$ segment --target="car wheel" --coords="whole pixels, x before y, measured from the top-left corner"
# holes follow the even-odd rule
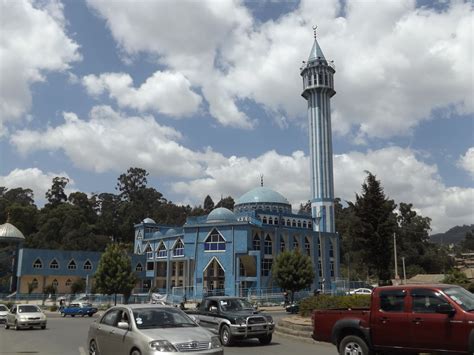
[[[75,317],[75,315],[73,314],[71,314],[71,317]]]
[[[362,338],[352,335],[350,335],[343,338],[340,344],[339,349],[339,355],[370,355],[371,353],[366,342]]]
[[[139,350],[135,348],[136,349],[133,349],[130,354],[131,355],[141,355],[141,354],[140,350]]]
[[[272,334],[268,334],[270,335],[266,335],[258,338],[260,343],[263,345],[267,345],[271,343],[272,339]]]
[[[46,325],[41,325],[41,329],[44,329],[42,330],[46,329]]]
[[[5,322],[5,329],[9,329],[10,327],[8,324],[8,322]]]
[[[89,355],[99,355],[99,353],[97,345],[95,341],[96,340],[91,340],[90,344],[89,345]]]
[[[88,314],[89,317],[92,317],[94,315],[92,314]]]
[[[19,329],[19,325],[18,327],[17,321],[15,321],[13,329],[18,331]]]
[[[220,336],[221,342],[223,346],[229,346],[233,344],[233,340],[231,334],[230,329],[228,325],[223,325],[220,331]]]

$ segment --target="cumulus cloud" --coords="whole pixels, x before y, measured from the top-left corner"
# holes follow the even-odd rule
[[[43,132],[28,130],[21,130],[12,134],[10,141],[23,156],[33,150],[63,151],[77,167],[95,172],[116,171],[124,171],[131,166],[139,166],[159,176],[168,176],[191,177],[201,176],[204,169],[203,162],[222,159],[221,155],[213,152],[210,148],[202,152],[195,152],[186,148],[177,142],[182,138],[180,133],[173,128],[158,124],[152,116],[135,116],[129,117],[106,106],[96,106],[91,110],[89,120],[82,120],[74,113],[63,113],[64,121],[61,125],[49,128]]]
[[[319,41],[327,57],[335,60],[337,67],[334,129],[343,135],[353,131],[361,143],[371,137],[386,137],[407,134],[422,121],[432,118],[432,111],[440,108],[464,114],[473,112],[473,102],[469,95],[473,91],[472,42],[472,11],[469,3],[452,2],[443,10],[417,8],[414,0],[380,2],[376,7],[370,2],[353,2],[341,3],[335,0],[321,0],[316,7],[313,1],[302,1],[299,7],[275,20],[258,22],[242,3],[206,1],[197,5],[193,2],[181,2],[171,8],[167,2],[141,3],[88,0],[89,5],[103,18],[122,50],[132,56],[141,52],[157,55],[159,62],[176,72],[181,72],[191,81],[191,85],[201,87],[211,114],[223,125],[247,128],[255,126],[255,119],[242,112],[237,100],[249,99],[263,106],[277,117],[292,120],[305,117],[305,102],[294,93],[301,90],[301,80],[298,73],[298,64],[307,57],[311,44],[311,24],[318,23],[320,30]],[[181,18],[171,22],[170,18]]]
[[[45,81],[47,72],[67,70],[72,62],[80,60],[81,56],[78,52],[79,45],[69,38],[66,33],[63,12],[63,5],[54,0],[34,3],[24,0],[16,1],[1,1],[0,6],[0,17],[2,30],[0,32],[0,136],[6,132],[5,122],[16,121],[22,118],[30,109],[32,100],[30,88],[32,83]]]
[[[417,153],[409,149],[391,147],[367,152],[353,152],[334,156],[335,195],[347,201],[354,201],[356,193],[361,193],[361,186],[366,176],[365,170],[372,172],[381,182],[387,196],[397,202],[413,203],[415,210],[422,215],[432,218],[433,231],[444,231],[458,224],[471,223],[474,212],[465,206],[471,206],[474,198],[474,188],[447,187],[442,182],[436,166],[427,164],[420,160]],[[252,188],[258,186],[260,174],[264,174],[265,185],[281,193],[290,200],[294,209],[310,198],[308,158],[301,152],[296,152],[289,156],[280,155],[273,150],[253,159],[233,157],[217,165],[209,166],[206,170],[206,175],[198,179],[176,182],[172,187],[175,192],[187,197],[186,203],[200,204],[208,194],[217,200],[222,195],[237,198]]]
[[[470,174],[473,179],[474,177],[474,147],[472,147],[467,150],[465,154],[460,157],[457,163],[457,165],[466,171]]]
[[[36,168],[28,168],[26,169],[15,169],[9,172],[8,175],[0,176],[0,186],[3,186],[12,189],[20,187],[26,189],[28,188],[32,190],[34,194],[36,204],[42,206],[46,202],[45,195],[52,185],[52,180],[56,177],[65,177],[69,179],[69,183],[67,185],[65,191],[67,195],[74,191],[75,181],[65,172],[44,172],[40,169]]]
[[[133,81],[129,74],[121,73],[111,73],[101,74],[100,76],[90,75],[85,76],[82,81],[89,94],[97,96],[106,91],[111,98],[115,99],[120,107],[130,107],[142,112],[147,111],[154,111],[177,117],[188,116],[196,112],[202,100],[201,97],[191,90],[189,80],[181,73],[163,72],[157,71],[150,77],[138,88],[133,88]]]

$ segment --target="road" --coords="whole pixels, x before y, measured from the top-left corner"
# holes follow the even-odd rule
[[[83,355],[88,354],[87,344],[86,343],[89,324],[97,318],[83,318],[79,317],[71,318],[62,318],[58,316],[49,316],[47,330],[41,330],[37,329],[31,330],[23,330],[17,331],[4,329],[3,324],[0,330],[0,354],[32,354],[55,355]],[[272,344],[265,346],[260,345],[258,341],[250,340],[242,342],[235,346],[225,348],[225,355],[239,354],[278,355],[285,355],[289,354],[296,355],[318,354],[319,355],[336,355],[337,353],[333,346],[324,344],[320,345],[306,343],[278,336],[274,336]],[[281,315],[275,315],[275,319],[281,317]]]

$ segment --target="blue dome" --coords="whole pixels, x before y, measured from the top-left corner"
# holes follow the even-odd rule
[[[170,236],[178,234],[176,230],[172,228],[171,228],[167,230],[165,234],[166,236]]]
[[[233,212],[226,208],[217,208],[210,212],[208,216],[207,217],[206,223],[217,222],[234,222],[237,220]]]
[[[159,237],[163,235],[160,231],[157,231],[153,233],[153,237],[155,238]]]
[[[155,224],[157,223],[153,220],[154,219],[149,218],[145,218],[142,223]]]
[[[286,198],[279,193],[273,190],[269,189],[265,187],[257,187],[241,196],[235,203],[235,205],[245,204],[252,203],[268,203],[272,204],[273,203],[284,204],[288,205],[290,204]]]

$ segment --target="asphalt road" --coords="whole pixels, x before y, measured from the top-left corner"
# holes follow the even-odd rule
[[[64,318],[54,315],[48,317],[48,325],[46,330],[35,329],[31,330],[23,330],[17,331],[4,329],[2,324],[0,330],[0,354],[32,354],[55,355],[83,355],[88,354],[88,350],[86,342],[89,324],[94,321],[96,317],[91,318],[87,317]],[[278,336],[274,336],[271,344],[266,346],[262,346],[255,340],[249,340],[242,342],[235,346],[225,348],[225,354],[229,355],[233,354],[284,355],[290,354],[295,355],[307,355],[311,354],[326,355],[336,355],[337,353],[333,346],[324,344],[320,345],[306,343],[299,341]],[[274,318],[279,318],[285,314],[274,314]]]

